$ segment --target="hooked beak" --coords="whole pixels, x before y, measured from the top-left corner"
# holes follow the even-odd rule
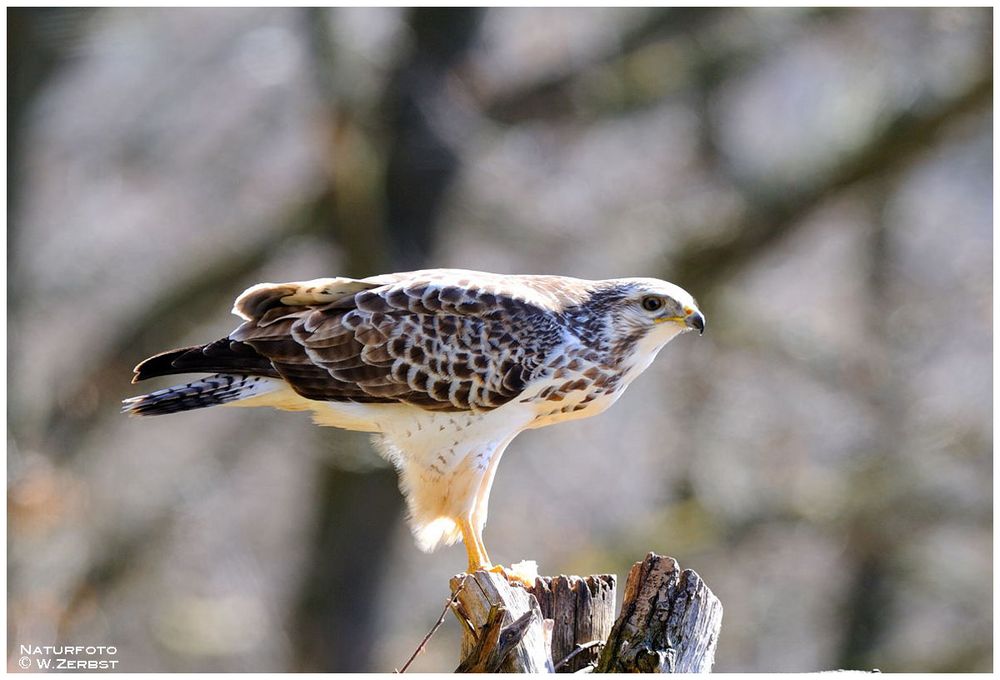
[[[706,324],[705,316],[700,311],[693,311],[685,317],[685,324],[687,327],[698,331],[699,335],[703,335]]]

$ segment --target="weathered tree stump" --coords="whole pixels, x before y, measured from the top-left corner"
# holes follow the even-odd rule
[[[626,583],[622,612],[615,624],[596,668],[596,672],[709,672],[712,666],[723,613],[722,605],[697,574],[690,570],[681,571],[675,559],[650,553],[643,562],[633,565]]]
[[[549,654],[545,623],[537,600],[521,586],[510,584],[502,574],[478,571],[472,574],[455,576],[450,583],[453,594],[460,588],[453,609],[463,626],[460,672],[500,672],[533,673],[552,672],[553,665]]]
[[[550,653],[556,672],[575,672],[596,663],[602,647],[611,631],[615,620],[616,579],[613,574],[586,577],[574,576],[538,577],[533,588],[528,589],[538,600],[543,618],[552,620],[552,627]]]
[[[690,570],[682,571],[674,559],[650,553],[644,560],[633,565],[626,584],[621,615],[614,621],[615,597],[614,575],[539,577],[531,589],[509,583],[503,575],[482,571],[453,578],[450,584],[456,601],[452,608],[464,626],[459,672],[577,672],[592,669],[596,672],[709,672],[712,666],[722,618],[722,605],[698,575]]]

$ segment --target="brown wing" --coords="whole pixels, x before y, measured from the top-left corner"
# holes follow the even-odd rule
[[[320,284],[312,294],[304,283],[254,287],[237,302],[237,311],[248,320],[228,339],[248,344],[269,360],[281,376],[302,396],[318,400],[369,402],[405,402],[432,410],[488,410],[502,405],[517,396],[536,375],[549,352],[562,341],[562,330],[554,314],[521,298],[491,288],[464,287],[420,279],[352,289],[339,294]]]

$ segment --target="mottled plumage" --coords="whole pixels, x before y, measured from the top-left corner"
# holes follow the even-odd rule
[[[204,345],[170,351],[147,359],[136,367],[134,381],[162,375],[199,372],[219,374],[125,401],[125,411],[140,415],[163,414],[220,404],[312,411],[319,424],[377,433],[383,453],[398,467],[418,542],[426,549],[464,537],[472,568],[489,564],[479,535],[486,520],[486,504],[496,466],[506,445],[519,431],[598,413],[611,405],[668,340],[687,329],[704,329],[704,319],[690,295],[675,285],[653,279],[582,280],[555,276],[512,276],[460,270],[427,270],[356,279],[342,278],[254,286],[238,297],[233,311],[245,321],[226,338]]]

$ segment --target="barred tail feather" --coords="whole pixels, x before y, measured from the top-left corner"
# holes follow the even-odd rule
[[[161,415],[225,404],[236,401],[258,396],[276,389],[274,381],[265,377],[224,374],[216,374],[186,384],[171,387],[124,400],[122,411],[127,414],[144,416]]]

